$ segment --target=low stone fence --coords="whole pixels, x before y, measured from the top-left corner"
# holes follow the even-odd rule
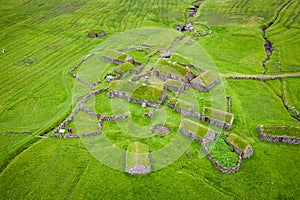
[[[10,134],[30,134],[33,132],[29,130],[27,130],[19,131],[19,132],[7,130],[8,131],[6,131],[3,133]]]
[[[98,118],[101,117],[101,114],[98,114],[88,108],[82,108],[81,111],[82,111],[90,115],[90,116]]]
[[[179,129],[180,132],[188,137],[189,137],[201,143],[202,145],[203,139],[199,137],[191,132],[187,130],[182,128],[181,126]]]
[[[166,99],[167,95],[167,94],[166,90],[163,90],[160,97],[159,98],[158,103],[160,104]]]
[[[107,62],[114,63],[112,64],[120,65],[124,63],[124,62],[121,61],[116,59],[111,58],[106,56],[102,56],[103,60]]]
[[[179,107],[169,102],[168,101],[167,106],[168,106],[173,109],[177,112],[181,114],[181,115],[193,117],[201,121],[204,121],[209,123],[213,125],[221,128],[226,130],[230,130],[232,123],[229,124],[229,123],[222,122],[218,120],[210,118],[199,113],[193,110],[187,110]]]
[[[226,130],[230,130],[230,129],[232,125],[232,124],[227,123],[219,121],[220,120],[213,119],[209,117],[205,116],[203,116],[204,121],[209,123],[213,125],[221,128]]]
[[[76,134],[60,134],[54,133],[53,132],[52,137],[63,138],[78,138],[80,137]]]
[[[71,75],[75,73],[73,72],[82,64],[90,58],[96,54],[93,53],[91,54],[90,54],[84,59],[79,62],[76,66],[72,68],[69,72]]]
[[[149,101],[147,100],[140,100],[129,96],[129,93],[116,91],[114,90],[115,91],[108,92],[108,97],[112,98],[115,97],[125,99],[130,102],[131,102],[135,103],[152,107],[159,108],[161,103],[165,100],[166,96],[166,92],[164,89],[158,101],[158,103]]]
[[[259,76],[255,75],[257,76],[253,75],[255,76],[247,75],[229,75],[225,77],[228,79],[241,79],[256,80],[262,81],[273,80],[280,78],[280,77],[268,75],[269,76]]]
[[[207,91],[214,87],[216,85],[220,83],[220,80],[218,79],[216,80],[210,84],[206,87],[207,89]]]
[[[102,89],[92,92],[88,94],[82,98],[78,100],[80,103],[80,107],[81,107],[85,106],[83,105],[86,104],[88,100],[97,95],[107,91],[109,89],[107,88],[102,88]]]
[[[234,173],[238,171],[242,163],[242,158],[243,160],[241,153],[239,156],[238,162],[236,166],[232,168],[228,168],[221,166],[218,162],[210,153],[208,149],[205,144],[204,142],[202,145],[202,149],[205,153],[207,156],[218,170],[222,171],[222,172],[227,174]]]
[[[98,132],[93,132],[83,133],[82,135],[83,137],[94,136],[102,134],[103,126],[103,122],[105,121],[120,120],[128,118],[128,115],[111,116],[107,116],[101,115],[100,119],[98,123]]]
[[[97,81],[91,84],[87,81],[83,79],[79,76],[74,73],[75,70],[82,64],[90,58],[96,54],[93,53],[91,54],[90,54],[84,59],[79,62],[76,66],[72,68],[69,72],[73,78],[74,78],[86,85],[90,88],[93,89],[101,82],[99,81]]]
[[[168,101],[167,106],[168,106],[173,109],[177,112],[182,115],[193,117],[199,120],[204,121],[204,120],[203,116],[199,113],[193,110],[187,110],[179,107],[174,104],[173,104],[169,102]]]
[[[149,113],[145,113],[144,116],[146,116],[150,118],[154,118],[153,117],[155,113],[155,109],[152,109]]]
[[[125,119],[129,116],[127,115],[113,116],[105,116],[101,114],[98,114],[88,108],[84,108],[82,105],[87,102],[87,100],[96,95],[101,93],[108,90],[106,89],[108,88],[104,88],[100,90],[98,90],[87,95],[81,100],[81,107],[75,109],[72,113],[70,117],[62,123],[52,132],[52,136],[54,137],[63,138],[78,138],[80,137],[76,134],[71,134],[59,133],[60,130],[65,128],[69,123],[74,120],[75,116],[80,112],[84,112],[90,115],[91,116],[99,119],[98,126],[98,131],[96,132],[91,132],[83,133],[82,135],[83,137],[88,136],[93,136],[98,135],[102,133],[102,127],[103,121],[114,120],[120,120]]]
[[[285,136],[278,136],[268,135],[264,134],[263,130],[264,130],[262,125],[259,125],[257,129],[259,137],[260,137],[260,139],[265,141],[272,142],[281,142],[291,144],[300,144],[300,138]]]
[[[127,113],[126,115],[122,115],[112,116],[103,116],[100,118],[104,121],[108,121],[121,120],[128,118],[129,115]]]
[[[206,71],[206,70],[200,68],[194,65],[190,64],[178,63],[180,65],[185,67],[192,68],[199,72],[200,73],[202,73]]]
[[[136,76],[132,78],[131,77],[131,81],[138,81],[143,78],[145,78],[151,76],[151,72],[149,70],[147,73]]]
[[[179,86],[170,85],[165,83],[164,86],[164,88],[170,90],[175,91],[179,93],[181,93],[189,89],[190,87],[190,85],[185,83],[182,84],[182,86],[177,87]]]
[[[190,81],[187,79],[191,77],[186,78],[186,77],[183,78],[176,75],[172,73],[163,74],[159,71],[155,69],[153,69],[152,74],[158,78],[165,81],[168,79],[172,79],[187,83]]]
[[[58,134],[60,129],[64,129],[64,127],[68,125],[74,118],[82,109],[81,107],[76,109],[75,109],[69,118],[62,123],[53,131],[52,136],[55,137],[63,137],[60,135],[67,135],[65,134]]]
[[[227,102],[227,112],[231,112],[231,97],[230,96],[226,96]]]
[[[205,85],[197,83],[199,82],[193,82],[192,80],[191,84],[191,87],[197,90],[201,91],[206,92],[208,91],[216,85],[220,83],[220,80],[218,79],[216,80],[207,86]]]
[[[237,172],[239,169],[242,163],[242,158],[243,160],[242,154],[239,154],[239,157],[238,162],[236,166],[232,168],[228,168],[224,167],[218,163],[218,162],[210,153],[207,147],[206,148],[206,143],[207,143],[215,139],[217,133],[211,130],[205,138],[201,138],[192,133],[187,130],[186,130],[181,127],[179,129],[181,133],[201,143],[202,148],[205,153],[217,169],[218,169],[224,173],[228,174]]]

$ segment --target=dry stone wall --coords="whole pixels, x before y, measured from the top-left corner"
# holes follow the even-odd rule
[[[226,96],[227,102],[227,112],[231,112],[231,97],[230,96]]]
[[[113,98],[115,97],[125,99],[130,102],[132,102],[138,104],[144,105],[156,108],[159,108],[161,103],[165,100],[166,96],[166,92],[167,91],[163,90],[161,96],[159,98],[158,103],[149,101],[147,100],[140,100],[129,96],[129,93],[117,91],[115,89],[114,91],[108,92],[108,97]]]
[[[81,76],[76,75],[74,71],[78,68],[85,62],[90,58],[96,54],[93,53],[91,54],[89,54],[86,58],[79,62],[76,66],[72,68],[69,72],[73,78],[77,79],[80,83],[81,82],[90,88],[93,89],[100,83],[102,82],[98,81],[97,81],[91,84],[87,81],[80,77]]]
[[[159,71],[155,69],[153,69],[152,72],[153,75],[162,80],[165,81],[168,79],[172,79],[180,81],[184,83],[189,83],[189,82],[192,78],[193,77],[196,75],[191,72],[190,72],[183,78],[176,75],[172,73],[163,74]]]
[[[204,121],[209,123],[213,125],[221,128],[226,130],[230,130],[230,129],[232,125],[232,123],[228,123],[222,122],[218,120],[205,116],[203,116]]]
[[[193,117],[199,120],[204,121],[204,120],[203,116],[199,113],[193,110],[187,110],[179,107],[174,104],[173,104],[169,102],[168,101],[167,106],[168,106],[173,109],[177,112],[182,115]]]
[[[186,83],[183,83],[182,86],[176,86],[165,83],[164,86],[164,88],[170,90],[175,91],[179,93],[181,93],[189,89],[190,87],[190,85]]]
[[[201,143],[203,142],[203,139],[199,137],[191,132],[181,127],[180,126],[179,131],[186,136],[191,138]]]
[[[82,136],[93,136],[98,135],[102,133],[102,127],[103,121],[112,120],[120,120],[124,119],[128,117],[128,115],[114,116],[103,116],[105,115],[95,113],[95,112],[88,108],[83,107],[86,102],[94,96],[107,91],[108,89],[109,88],[104,88],[90,93],[84,97],[78,102],[80,102],[80,106],[73,111],[70,117],[63,122],[52,132],[52,136],[54,137],[63,138],[79,138],[79,135],[75,134],[59,133],[61,129],[62,130],[69,124],[73,121],[76,115],[80,112],[84,112],[95,118],[99,118],[98,126],[98,130],[97,132],[93,132],[83,133]]]
[[[207,143],[215,139],[217,134],[216,132],[212,131],[211,130],[205,138],[201,138],[197,136],[191,132],[180,127],[179,129],[181,133],[201,143],[202,147],[203,150],[209,159],[213,163],[215,167],[224,173],[228,174],[237,172],[241,166],[243,157],[242,154],[239,154],[239,157],[238,162],[236,166],[232,168],[228,168],[224,167],[218,163],[218,162],[210,153],[207,147],[206,148],[206,143]]]
[[[237,172],[239,170],[242,163],[242,158],[243,160],[241,153],[239,156],[238,162],[236,166],[232,168],[228,168],[224,167],[218,163],[218,162],[210,153],[208,149],[204,143],[202,146],[202,150],[204,151],[207,156],[218,170],[222,171],[224,173],[228,174]]]
[[[33,132],[29,130],[27,130],[19,131],[19,132],[7,130],[8,131],[6,131],[3,133],[10,134],[30,134]]]
[[[191,87],[197,90],[201,91],[206,92],[208,91],[216,85],[220,83],[220,80],[218,79],[216,80],[207,86],[203,84],[198,83],[200,82],[195,81],[191,81]]]

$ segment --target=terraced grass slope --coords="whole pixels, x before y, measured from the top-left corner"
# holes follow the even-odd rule
[[[174,25],[185,23],[185,9],[192,6],[193,0],[113,0],[83,0],[79,2],[74,0],[37,0],[33,1],[13,0],[0,0],[0,50],[5,49],[6,53],[0,53],[0,190],[0,199],[62,199],[69,198],[73,199],[102,198],[112,199],[136,198],[168,199],[172,197],[179,199],[213,198],[218,199],[248,198],[259,199],[275,198],[282,199],[295,199],[299,198],[300,178],[300,168],[299,146],[269,143],[259,140],[256,129],[259,124],[300,126],[298,122],[286,109],[281,98],[283,84],[279,81],[262,82],[253,80],[224,80],[226,95],[230,95],[232,100],[232,113],[236,116],[232,131],[248,141],[255,149],[252,157],[244,161],[239,173],[231,175],[222,174],[203,156],[198,143],[193,143],[183,156],[170,165],[147,176],[132,177],[120,171],[107,167],[90,154],[80,140],[67,140],[50,138],[38,139],[37,135],[45,135],[70,113],[73,105],[72,96],[74,80],[67,72],[89,54],[102,42],[122,31],[143,27],[160,27],[173,29]],[[298,57],[299,47],[299,0],[226,0],[205,0],[201,5],[199,12],[193,20],[207,24],[212,28],[213,33],[195,41],[204,47],[216,64],[221,74],[262,74],[264,70],[261,63],[266,57],[261,28],[273,20],[277,14],[278,18],[265,34],[273,43],[274,51],[270,61],[267,65],[267,74],[279,74],[299,72],[300,61]],[[165,146],[174,139],[180,120],[168,109],[168,125],[171,129],[171,135],[141,140],[149,145],[150,151]],[[133,141],[133,137],[127,135],[113,122],[107,122],[105,129],[108,139],[125,150]],[[299,89],[300,77],[284,78],[286,82],[286,97],[290,104],[299,110]],[[101,106],[111,101],[103,94],[95,98],[95,109],[100,112],[111,114],[111,108]],[[198,108],[210,106],[208,96],[197,94]],[[88,38],[87,34],[95,30],[104,30],[109,34],[103,38]],[[7,130],[18,132],[29,129],[32,134],[5,134]],[[180,148],[179,144],[171,150],[175,151]],[[286,7],[279,13],[279,9],[287,3]],[[91,92],[87,89],[84,93]]]

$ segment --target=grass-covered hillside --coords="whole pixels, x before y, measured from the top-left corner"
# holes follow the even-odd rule
[[[281,127],[278,134],[274,128],[270,129],[271,135],[299,135],[298,128],[286,129],[282,127],[299,127],[300,115],[300,57],[300,4],[298,0],[94,0],[0,0],[0,95],[0,199],[276,199],[298,199],[300,194],[300,168],[299,145],[261,141],[256,130],[259,125],[267,127]],[[118,50],[133,46],[153,44],[157,49],[149,49],[150,58],[147,53],[131,49],[124,52],[140,62],[144,62],[149,58],[149,64],[146,68],[156,67],[168,71],[167,67],[177,67],[179,75],[185,75],[188,69],[177,64],[168,64],[155,53],[162,45],[176,51],[171,61],[185,64],[189,62],[197,64],[200,69],[210,70],[214,65],[222,82],[206,93],[188,90],[178,95],[167,91],[167,101],[174,95],[180,100],[193,103],[200,112],[205,106],[227,112],[226,96],[231,96],[231,113],[235,114],[231,130],[222,132],[228,135],[235,133],[254,148],[253,157],[244,160],[238,172],[231,174],[225,174],[215,168],[202,150],[200,144],[178,132],[181,121],[194,123],[195,119],[177,113],[162,103],[162,109],[153,113],[153,119],[146,116],[153,111],[136,104],[130,104],[123,99],[110,99],[105,92],[92,97],[85,102],[84,106],[93,112],[106,115],[130,113],[125,121],[103,121],[103,134],[89,140],[58,138],[51,137],[51,133],[84,101],[83,97],[95,90],[111,86],[104,79],[104,75],[119,67],[122,72],[139,67],[126,63],[119,66],[103,61],[101,54],[107,49]],[[151,153],[151,174],[134,176],[106,164],[103,160],[114,160],[125,170],[126,164],[125,153],[129,145],[135,142],[145,143]],[[99,119],[81,111],[66,128],[75,126],[74,131],[86,130],[94,131],[99,129]],[[235,164],[237,156],[230,147],[224,150],[233,157],[226,157],[222,149],[225,145],[225,138],[217,138],[217,143],[208,144],[215,156],[224,163],[229,163],[228,158],[233,159]],[[183,25],[189,22],[197,22],[197,31],[203,33],[211,29],[211,33],[195,38],[190,38],[174,29],[177,24]],[[90,82],[100,80],[93,90],[72,77],[69,71],[92,53],[96,54],[73,71]],[[134,93],[137,97],[144,96],[157,99],[163,89],[144,90],[145,84]],[[155,124],[167,125],[171,134],[147,135]],[[249,79],[249,75],[256,77],[273,74],[274,80],[265,81]],[[100,33],[103,29],[107,34],[103,37],[88,37],[88,33]],[[194,17],[187,16],[195,4],[200,6]],[[200,122],[199,127],[210,126],[205,122]],[[105,153],[115,152],[115,157]],[[236,75],[243,78],[227,78]],[[223,131],[210,125],[215,131]],[[267,47],[271,48],[272,53],[266,51]],[[165,83],[176,83],[170,79]],[[102,153],[103,161],[97,156]],[[153,35],[159,35],[154,42]],[[143,38],[142,44],[137,37]],[[270,43],[266,48],[267,39]]]

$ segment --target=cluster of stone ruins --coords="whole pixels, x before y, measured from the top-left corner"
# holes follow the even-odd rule
[[[106,81],[111,82],[122,79],[135,73],[137,75],[127,80],[130,82],[137,82],[141,79],[145,79],[147,81],[142,85],[145,86],[152,85],[149,80],[151,76],[158,78],[164,82],[160,95],[156,102],[145,99],[134,98],[130,92],[120,91],[116,88],[109,90],[109,88],[105,88],[92,92],[79,100],[79,106],[72,112],[71,116],[62,123],[53,131],[52,136],[56,137],[71,138],[79,138],[79,134],[67,134],[61,132],[75,117],[80,111],[98,119],[98,131],[94,132],[82,133],[82,137],[93,136],[101,134],[104,121],[115,120],[120,120],[128,118],[129,114],[117,116],[109,116],[98,114],[91,110],[84,107],[88,100],[101,93],[106,92],[108,97],[113,98],[119,98],[124,99],[130,102],[142,105],[142,107],[151,107],[153,108],[150,113],[146,113],[143,115],[152,118],[155,114],[155,110],[161,107],[167,96],[167,90],[176,91],[178,94],[192,88],[201,91],[207,92],[213,87],[220,82],[220,78],[217,75],[213,81],[207,82],[203,79],[202,75],[207,73],[207,71],[191,64],[171,63],[167,58],[173,53],[167,50],[162,50],[160,59],[166,60],[171,66],[176,65],[188,70],[186,74],[182,76],[174,73],[163,73],[154,67],[143,74],[139,74],[145,67],[151,56],[157,54],[159,50],[152,54],[148,53],[148,58],[146,62],[142,63],[133,59],[133,57],[122,52],[123,56],[126,55],[125,59],[122,60],[104,55],[103,59],[114,64],[121,65],[127,62],[137,67],[130,69],[125,73],[118,71],[114,71],[120,74],[120,76],[115,76],[111,73],[106,76]],[[179,127],[180,132],[185,135],[194,139],[202,144],[203,151],[204,151],[215,166],[224,173],[231,173],[236,172],[239,168],[243,158],[251,157],[253,149],[245,151],[238,149],[238,147],[228,142],[228,145],[233,146],[235,151],[239,154],[239,159],[237,165],[233,168],[228,168],[221,166],[213,156],[209,152],[205,144],[210,141],[215,140],[217,133],[211,130],[206,136],[205,138],[201,138],[195,134]],[[220,120],[206,114],[203,109],[202,113],[197,112],[196,105],[191,105],[191,109],[187,109],[180,106],[181,105],[167,100],[166,105],[182,115],[192,117],[200,121],[207,122],[215,126],[228,130],[231,128],[235,116],[231,113],[218,110],[220,112],[231,117],[230,122],[225,122],[225,120]],[[142,165],[138,163],[134,167],[124,170],[131,174],[143,174],[151,172],[151,167]],[[92,89],[96,83],[90,85],[87,81],[83,80],[77,75],[74,72],[79,66],[93,55],[92,54],[76,65],[70,72],[73,77],[82,82]],[[161,125],[152,128],[152,134],[168,134],[171,132],[166,125]],[[138,50],[149,47],[141,46],[143,47],[137,47]],[[198,72],[198,74],[194,73],[191,69]],[[173,85],[174,80],[177,84]]]

